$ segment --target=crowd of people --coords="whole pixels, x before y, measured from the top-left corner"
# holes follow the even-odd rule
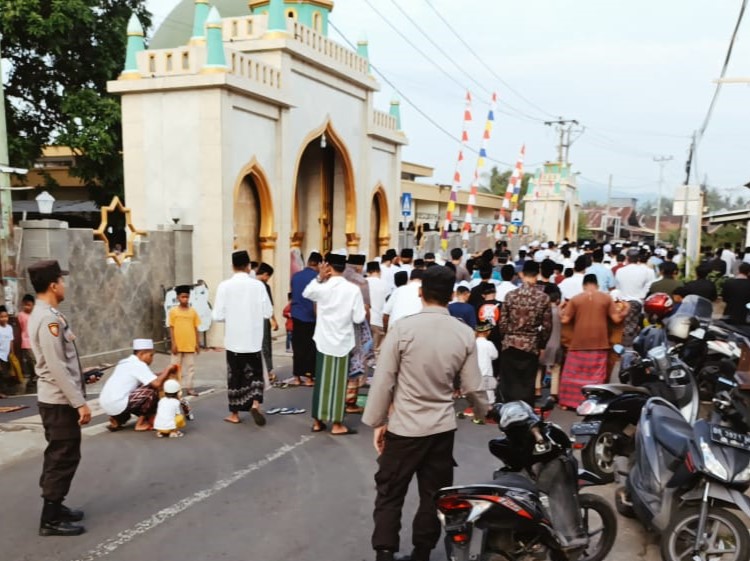
[[[441,533],[431,499],[436,490],[452,483],[456,397],[464,396],[470,405],[457,416],[472,415],[476,423],[491,422],[489,403],[521,400],[533,405],[546,388],[561,407],[574,408],[582,401],[581,386],[606,381],[616,360],[610,351],[614,342],[630,346],[642,326],[643,301],[658,292],[677,302],[689,294],[724,300],[729,322],[747,323],[746,305],[750,300],[750,250],[737,254],[730,248],[707,252],[691,280],[684,281],[682,253],[645,244],[566,242],[534,242],[512,253],[505,242],[473,256],[456,247],[446,256],[427,253],[418,258],[412,249],[390,250],[369,262],[362,254],[312,252],[292,276],[284,316],[293,365],[291,378],[277,381],[270,352],[272,333],[278,329],[269,281],[274,271],[270,265],[252,262],[246,250],[232,253],[233,275],[218,286],[212,319],[223,323],[227,370],[228,423],[240,424],[246,411],[258,426],[265,426],[264,396],[271,383],[312,387],[311,432],[345,436],[358,432],[344,421],[347,415],[361,415],[364,423],[374,428],[373,444],[379,456],[372,545],[379,561],[397,559],[401,510],[410,481],[416,474],[420,485],[420,503],[414,523],[413,552],[407,559],[426,561]],[[40,408],[49,443],[41,483],[45,500],[40,531],[43,535],[79,535],[81,514],[62,505],[80,456],[80,429],[90,418],[72,330],[56,307],[64,297],[64,274],[56,262],[42,262],[28,270],[37,293],[37,306],[27,320],[30,349],[36,355]],[[156,375],[149,368],[155,351],[151,339],[135,339],[132,355],[119,363],[101,391],[100,404],[110,416],[109,430],[119,431],[134,414],[136,431],[156,431],[157,436],[179,436],[186,411],[179,399],[180,386],[171,379],[178,364],[184,369],[185,394],[193,394],[194,356],[200,352],[196,315],[188,303],[189,287],[177,287],[179,305],[169,314],[172,365]],[[369,385],[365,405],[362,388]]]

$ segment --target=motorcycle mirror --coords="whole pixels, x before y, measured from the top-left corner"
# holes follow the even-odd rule
[[[613,352],[618,355],[621,356],[623,355],[625,351],[625,347],[621,344],[617,344],[612,347]]]

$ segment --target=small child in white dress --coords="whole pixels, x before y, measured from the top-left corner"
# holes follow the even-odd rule
[[[159,400],[156,414],[154,422],[154,428],[157,437],[162,438],[167,437],[178,438],[185,435],[179,430],[185,426],[185,417],[183,413],[183,405],[178,398],[181,387],[178,381],[171,379],[164,381],[164,396]]]

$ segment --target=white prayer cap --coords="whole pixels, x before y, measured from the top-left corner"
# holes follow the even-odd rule
[[[535,240],[530,243],[530,247],[534,248],[535,247],[539,247],[540,243],[539,241]]]
[[[347,256],[348,254],[347,250],[344,248],[340,248],[331,252],[331,253],[339,255]]]
[[[522,245],[519,249],[519,251],[524,251],[528,252],[528,247],[524,245]]]
[[[603,251],[606,253],[610,253],[612,250],[612,246],[609,244],[605,244],[603,248]]]
[[[462,286],[470,289],[471,287],[469,282],[464,280],[462,281],[460,281],[457,285],[457,287],[462,287]]]
[[[545,250],[549,248],[549,244],[547,242],[543,242],[541,245],[541,249],[545,249]]]
[[[133,339],[133,351],[150,350],[154,350],[154,344],[152,339]]]

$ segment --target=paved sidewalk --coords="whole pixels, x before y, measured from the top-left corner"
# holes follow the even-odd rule
[[[9,397],[0,401],[0,405],[6,406],[23,405],[25,409],[9,413],[0,413],[0,468],[42,451],[46,445],[41,420],[38,414],[36,394]],[[225,354],[223,350],[208,349],[201,352],[196,358],[194,384],[200,395],[196,400],[209,393],[226,390],[226,369]],[[88,404],[92,411],[92,422],[82,430],[85,438],[105,432],[108,417],[99,406],[98,396],[107,378],[113,370],[109,370],[101,381],[87,386]],[[285,337],[279,334],[274,341],[273,348],[274,370],[280,380],[291,375],[291,354],[285,352]],[[157,354],[151,367],[157,373],[169,365],[170,357],[165,354]]]

